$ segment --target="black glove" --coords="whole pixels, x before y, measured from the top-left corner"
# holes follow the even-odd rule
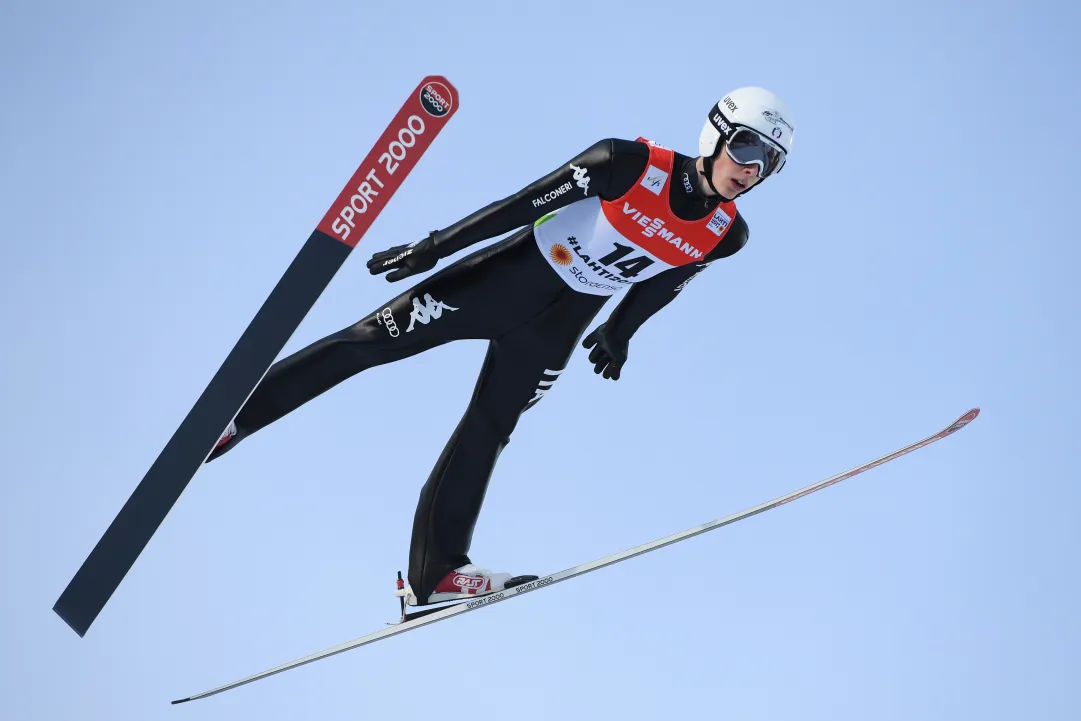
[[[367,263],[367,267],[372,275],[390,271],[386,279],[391,283],[413,275],[425,272],[435,267],[441,257],[436,248],[433,238],[430,234],[428,238],[412,243],[400,245],[375,253]]]
[[[603,377],[618,380],[620,376],[621,369],[627,359],[629,340],[618,339],[613,332],[609,331],[606,324],[602,323],[583,339],[583,347],[592,349],[589,355],[589,361],[594,364],[595,373],[599,374],[603,373]]]

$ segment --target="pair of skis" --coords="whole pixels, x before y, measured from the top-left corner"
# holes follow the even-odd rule
[[[862,473],[949,436],[967,425],[977,417],[980,411],[974,407],[947,427],[935,434],[857,467],[730,516],[722,518],[577,566],[546,576],[526,581],[505,590],[445,606],[407,613],[403,604],[401,620],[389,627],[225,685],[183,699],[175,700],[171,704],[178,704],[204,698],[362,646],[523,595],[661,548],[722,527],[778,507]],[[403,584],[399,573],[399,588]]]
[[[246,402],[300,323],[415,165],[459,107],[458,92],[446,78],[436,75],[421,80],[324,216],[170,440],[55,603],[53,610],[80,636],[84,636],[213,449],[219,437]],[[403,605],[401,619],[390,627],[224,686],[174,702],[181,703],[210,696],[336,654],[523,595],[765,512],[868,470],[950,435],[977,418],[980,409],[972,409],[939,433],[860,466],[753,508],[596,560],[543,577],[527,579],[503,591],[450,605],[407,613]]]

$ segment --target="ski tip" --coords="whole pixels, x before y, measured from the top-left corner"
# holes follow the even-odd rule
[[[428,114],[447,119],[457,111],[459,104],[459,94],[457,89],[444,75],[432,74],[423,78],[417,87],[417,95]]]
[[[175,705],[191,701],[192,700],[189,696],[189,698],[174,700],[171,703],[171,705]]]
[[[949,435],[961,429],[973,421],[980,413],[980,407],[974,407],[959,418],[943,432],[945,435]]]

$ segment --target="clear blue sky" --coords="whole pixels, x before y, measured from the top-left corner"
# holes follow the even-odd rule
[[[348,719],[510,714],[519,719],[795,719],[821,721],[1081,719],[1077,562],[1079,388],[1077,194],[1079,103],[1076,3],[811,3],[601,2],[223,3],[5,3],[0,11],[0,323],[3,327],[0,516],[0,717],[11,720]],[[598,380],[581,351],[553,391],[523,420],[498,466],[473,543],[479,564],[519,573],[549,573],[767,500],[932,433],[975,404],[984,414],[960,435],[798,503],[563,585],[182,707],[167,703],[377,629],[396,617],[395,572],[404,569],[416,494],[470,396],[485,346],[464,342],[364,374],[296,412],[199,474],[85,639],[75,636],[50,606],[180,422],[294,255],[409,91],[427,73],[444,73],[461,90],[461,108],[289,343],[286,353],[353,322],[402,289],[366,273],[369,253],[417,238],[525,185],[601,137],[644,135],[691,154],[707,110],[728,88],[760,83],[785,96],[797,120],[797,144],[786,171],[739,203],[752,231],[747,249],[706,272],[635,337],[621,382]]]

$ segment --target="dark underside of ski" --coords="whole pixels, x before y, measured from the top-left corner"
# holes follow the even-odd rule
[[[315,228],[206,388],[53,606],[54,611],[79,635],[84,636],[213,449],[219,437],[247,401],[276,358],[373,222],[458,107],[457,91],[443,76],[428,76],[413,91]]]
[[[228,356],[55,604],[54,611],[80,635],[84,635],[209,454],[221,434],[245,401],[349,254],[351,248],[317,230],[308,239]]]

